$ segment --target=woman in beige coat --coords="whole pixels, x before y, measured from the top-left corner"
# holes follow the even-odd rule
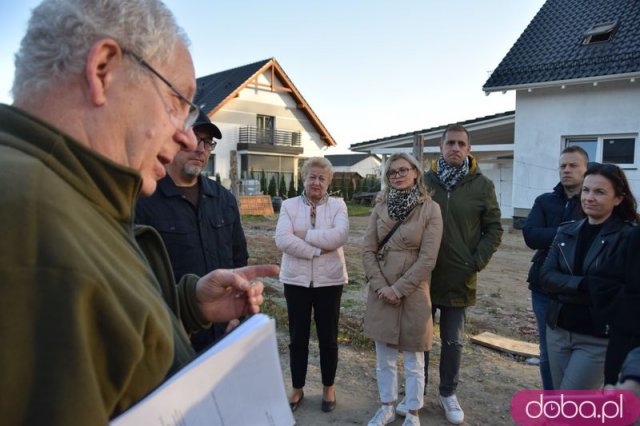
[[[376,205],[371,215],[365,237],[363,255],[364,267],[369,286],[364,326],[366,335],[375,340],[377,363],[376,369],[379,392],[382,406],[371,420],[369,426],[385,425],[396,419],[394,405],[398,395],[397,372],[397,351],[403,351],[406,382],[405,391],[406,418],[403,425],[419,425],[418,412],[423,405],[424,375],[424,361],[423,352],[431,349],[433,326],[429,288],[431,273],[435,265],[442,236],[442,221],[440,207],[433,201],[424,185],[421,167],[415,159],[407,154],[393,154],[388,161],[384,176],[386,186],[383,202]],[[397,223],[401,223],[385,243],[385,239]]]

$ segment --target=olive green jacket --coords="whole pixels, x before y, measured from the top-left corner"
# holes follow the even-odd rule
[[[194,301],[195,277],[189,277],[178,288],[173,281],[170,266],[158,235],[148,229],[139,231],[144,253],[134,236],[133,207],[141,185],[140,175],[99,155],[48,125],[13,107],[0,104],[0,326],[0,425],[100,425],[132,405],[164,380],[168,374],[194,357],[179,317],[190,330],[205,322],[198,315]]]
[[[431,284],[431,304],[452,307],[466,307],[474,305],[476,300],[477,273],[485,267],[500,244],[503,231],[500,220],[501,216],[493,183],[481,173],[474,158],[470,155],[469,172],[452,191],[448,192],[436,176],[437,162],[433,164],[431,171],[425,174],[425,184],[433,192],[432,197],[440,205],[443,222],[443,233],[442,242],[435,268],[432,273]]]

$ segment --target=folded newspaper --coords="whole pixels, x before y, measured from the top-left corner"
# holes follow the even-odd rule
[[[111,426],[156,425],[162,426],[241,425],[294,425],[295,421],[288,404],[276,342],[275,321],[262,313],[252,316],[219,342],[182,369],[146,397],[111,422]]]

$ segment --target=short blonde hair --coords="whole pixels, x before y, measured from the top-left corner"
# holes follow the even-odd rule
[[[386,201],[391,185],[388,175],[387,175],[390,167],[393,162],[401,159],[410,163],[417,171],[416,183],[420,195],[418,200],[421,202],[431,198],[430,193],[424,184],[423,169],[422,165],[417,160],[417,159],[410,155],[405,153],[395,153],[390,156],[385,165],[383,177],[385,183],[384,198]]]
[[[333,167],[330,161],[323,157],[311,157],[305,161],[302,167],[301,172],[304,181],[306,179],[312,167],[317,167],[329,172],[329,185],[331,182],[334,174]]]

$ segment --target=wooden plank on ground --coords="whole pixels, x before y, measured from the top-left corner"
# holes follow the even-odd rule
[[[494,349],[527,357],[539,357],[539,348],[537,344],[520,341],[496,335],[496,334],[488,332],[484,332],[471,338],[471,342]]]

